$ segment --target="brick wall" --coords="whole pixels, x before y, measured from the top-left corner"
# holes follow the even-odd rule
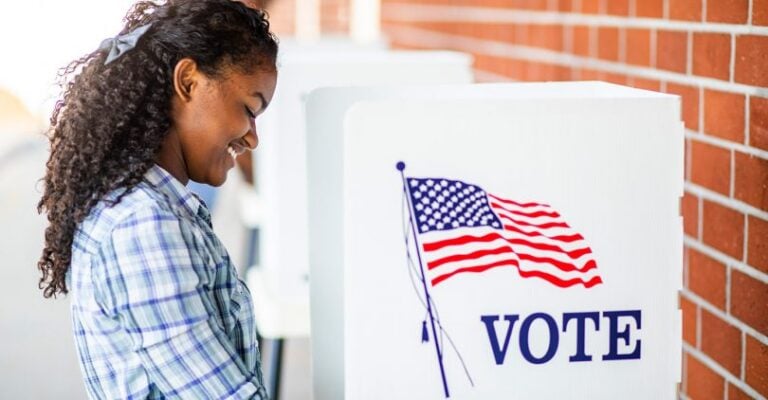
[[[327,34],[333,34],[348,33],[349,31],[350,0],[320,0],[320,22],[321,32]]]
[[[453,49],[474,54],[476,74],[479,81],[602,80],[681,95],[683,103],[682,117],[686,125],[686,171],[685,194],[681,204],[685,227],[684,289],[679,299],[684,316],[683,380],[679,390],[681,399],[740,399],[768,397],[768,0],[382,0],[382,28],[395,47],[419,49]]]
[[[297,0],[243,0],[251,3],[266,9],[269,15],[272,31],[276,33],[279,37],[290,37],[296,33],[296,11],[297,7],[318,7],[319,21],[319,25],[321,34],[329,34],[336,35],[349,33],[350,0],[315,0],[311,1]]]
[[[271,30],[279,37],[287,37],[293,35],[295,32],[295,14],[297,0],[260,0],[260,4],[257,4],[268,11]]]

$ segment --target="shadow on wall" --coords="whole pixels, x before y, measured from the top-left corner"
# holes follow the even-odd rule
[[[38,214],[36,208],[43,187],[38,181],[44,174],[44,166],[47,158],[46,141],[42,134],[42,124],[26,110],[18,99],[0,89],[0,256],[2,260],[0,271],[0,361],[0,399],[84,399],[86,395],[77,361],[70,321],[69,301],[61,296],[55,300],[43,298],[42,291],[38,289],[38,272],[36,264],[42,249],[45,217]]]

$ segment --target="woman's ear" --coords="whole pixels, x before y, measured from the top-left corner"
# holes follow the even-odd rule
[[[196,62],[190,58],[184,58],[178,61],[174,69],[173,78],[174,90],[177,96],[183,101],[189,101],[193,90],[199,81],[199,71]]]

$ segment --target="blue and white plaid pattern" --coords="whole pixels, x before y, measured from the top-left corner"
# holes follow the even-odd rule
[[[75,232],[71,266],[68,274],[75,339],[89,396],[94,399],[155,399],[172,398],[195,399],[266,399],[256,338],[250,293],[239,279],[226,251],[212,230],[208,211],[196,196],[159,166],[153,166],[139,185],[116,205],[110,206],[104,201],[100,202]],[[106,197],[114,199],[118,192]]]

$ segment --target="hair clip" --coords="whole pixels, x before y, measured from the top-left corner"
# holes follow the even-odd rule
[[[142,36],[153,25],[150,23],[139,27],[123,35],[118,35],[113,38],[106,39],[99,45],[99,50],[109,51],[104,64],[106,65],[113,61],[135,47],[138,41]]]

